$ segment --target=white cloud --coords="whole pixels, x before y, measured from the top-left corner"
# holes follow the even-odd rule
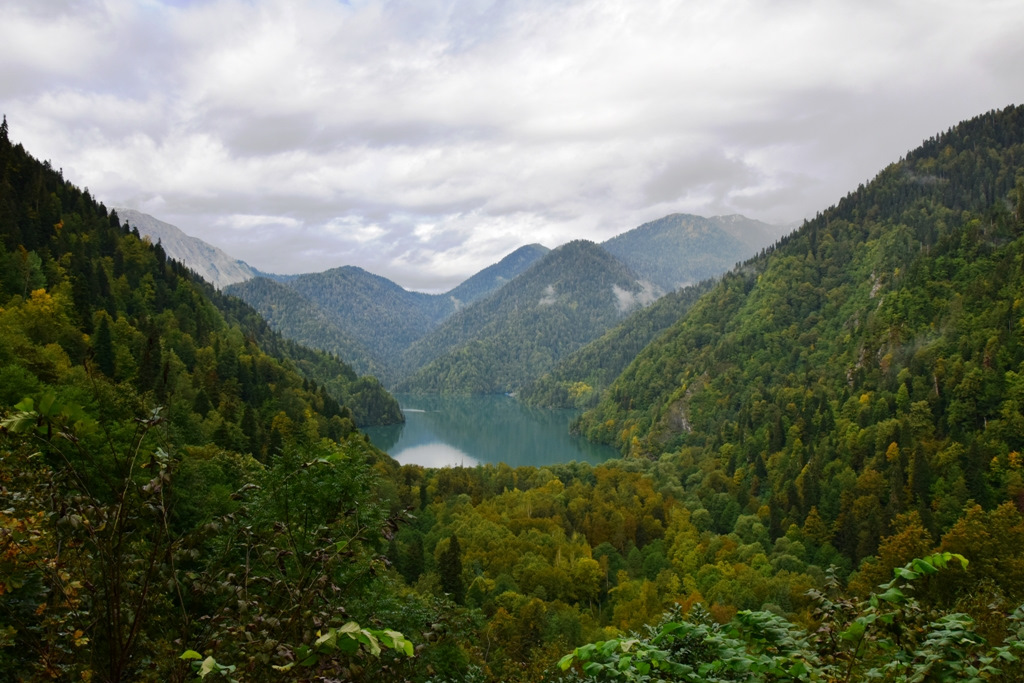
[[[661,0],[639,3],[598,0],[495,2],[484,0],[299,0],[88,0],[80,2],[11,0],[0,7],[0,104],[10,121],[12,136],[110,205],[137,205],[265,270],[289,272],[355,264],[414,288],[448,287],[527,242],[556,245],[579,236],[599,240],[674,211],[712,214],[741,213],[768,221],[793,222],[824,208],[925,138],[969,116],[1024,100],[1023,5],[1008,0],[958,1]]]

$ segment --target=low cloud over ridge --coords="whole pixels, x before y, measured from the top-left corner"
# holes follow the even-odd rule
[[[87,0],[82,2],[13,0],[0,9],[0,102],[14,137],[109,205],[135,206],[266,271],[307,272],[353,263],[413,288],[443,290],[523,244],[540,242],[552,247],[579,236],[598,241],[677,210],[706,215],[737,213],[772,222],[798,221],[825,207],[932,134],[983,111],[1024,100],[1023,5],[998,1],[914,3],[712,1],[629,3],[593,0],[559,2],[260,0]]]

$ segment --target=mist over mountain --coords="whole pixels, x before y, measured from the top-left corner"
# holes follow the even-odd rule
[[[521,400],[533,406],[552,408],[589,408],[596,404],[602,393],[626,368],[640,352],[660,334],[682,318],[694,303],[714,286],[715,280],[709,279],[697,284],[672,291],[648,306],[638,309],[599,337],[563,358],[548,371],[533,380],[518,394]]]

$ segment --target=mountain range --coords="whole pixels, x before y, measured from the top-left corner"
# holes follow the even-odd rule
[[[833,680],[1022,680],[1020,609],[1024,588],[1024,106],[978,115],[930,139],[803,225],[725,272],[649,302],[658,285],[595,243],[584,241],[523,253],[457,295],[416,295],[352,266],[304,278],[259,279],[283,322],[354,345],[362,342],[335,322],[347,299],[417,316],[414,325],[384,319],[403,340],[392,347],[396,381],[433,392],[518,390],[532,403],[588,407],[573,429],[625,456],[601,463],[432,469],[399,465],[374,449],[355,425],[399,420],[398,404],[373,377],[359,377],[332,352],[313,351],[281,336],[246,302],[218,290],[56,171],[9,141],[6,119],[0,125],[0,523],[3,532],[0,678],[134,680],[241,671],[254,681],[342,674],[364,679],[535,681],[560,668],[566,676],[638,680],[656,673]],[[334,287],[315,302],[320,283]]]
[[[411,344],[402,357],[407,377],[397,388],[414,393],[454,393],[471,394],[513,392],[543,372],[568,353],[597,336],[638,307],[651,303],[658,295],[638,279],[632,271],[592,241],[573,241],[549,252],[524,273],[500,289],[450,317],[424,337]]]
[[[292,340],[339,355],[359,373],[372,374],[393,387],[450,393],[509,392],[525,387],[568,353],[601,334],[635,308],[644,306],[684,284],[719,275],[738,261],[750,256],[779,236],[782,229],[738,216],[701,217],[677,213],[637,227],[599,245],[581,243],[557,254],[538,244],[523,246],[442,295],[413,292],[353,265],[321,272],[290,276],[266,275],[164,222],[130,209],[119,209],[119,215],[214,285],[254,306],[269,323]],[[498,340],[512,340],[529,330],[536,337],[511,356],[498,354],[508,366],[502,371],[479,354],[495,359]],[[547,299],[537,291],[557,286],[559,290],[541,316],[525,324],[526,310],[541,311],[537,303]],[[490,303],[483,302],[519,278],[532,280]],[[554,318],[571,310],[574,323],[558,322]],[[604,291],[600,312],[594,307],[596,290]],[[532,267],[547,258],[553,261],[542,269]],[[560,325],[569,323],[568,334]]]

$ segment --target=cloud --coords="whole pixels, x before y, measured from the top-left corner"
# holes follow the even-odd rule
[[[676,210],[709,215],[740,212],[767,221],[794,222],[822,210],[927,137],[978,113],[1024,100],[1023,45],[1024,5],[1002,1],[726,0],[622,2],[607,0],[496,2],[485,0],[178,0],[83,0],[79,2],[12,0],[0,8],[0,100],[13,137],[110,205],[137,206],[265,270],[296,273],[352,263],[415,288],[446,289],[526,242],[553,246],[578,237],[601,240]]]

